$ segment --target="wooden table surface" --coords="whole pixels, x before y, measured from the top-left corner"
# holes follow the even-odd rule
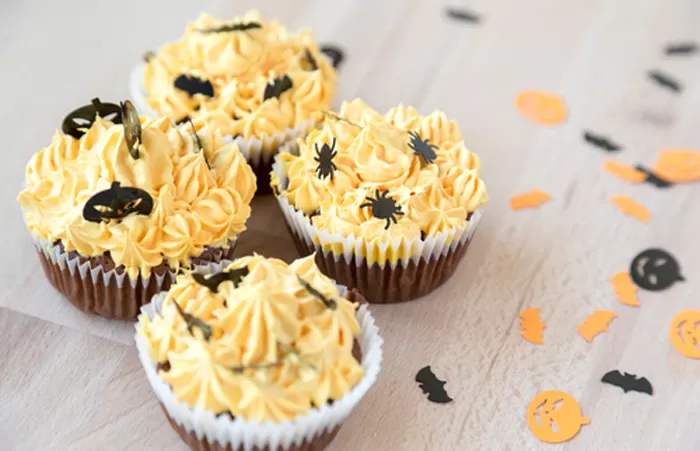
[[[95,96],[115,101],[126,97],[129,71],[145,51],[177,36],[200,11],[229,17],[257,5],[268,18],[279,17],[293,29],[311,26],[321,42],[339,44],[348,54],[340,73],[339,100],[361,97],[382,112],[400,102],[414,105],[425,115],[437,107],[459,121],[468,147],[480,155],[491,199],[475,239],[456,276],[429,297],[405,304],[372,308],[385,339],[385,359],[379,380],[345,425],[330,450],[692,450],[700,448],[700,362],[683,357],[668,342],[670,320],[681,310],[698,307],[700,258],[698,184],[663,189],[626,183],[603,172],[604,159],[651,165],[661,148],[700,148],[700,55],[672,59],[661,52],[666,43],[699,39],[700,2],[693,0],[469,0],[460,5],[483,16],[479,25],[447,20],[442,1],[371,0],[109,1],[3,0],[0,6],[0,85],[3,89],[0,128],[5,143],[0,171],[1,240],[0,277],[0,450],[185,450],[184,445],[166,422],[149,387],[133,346],[133,324],[86,316],[67,304],[45,280],[15,199],[23,181],[24,167],[31,155],[47,145],[65,114]],[[641,308],[631,308],[616,302],[609,280],[614,273],[627,270],[634,255],[648,247],[663,247],[677,256],[687,280],[659,293],[639,292]],[[553,388],[573,394],[592,423],[563,445],[545,445],[528,430],[525,408],[536,393]],[[253,216],[237,250],[239,255],[254,251],[290,260],[297,256],[272,198],[255,200]],[[522,119],[514,107],[514,96],[523,89],[540,89],[563,94],[571,112],[566,124],[545,128]],[[413,379],[417,371],[429,363],[455,401],[446,405],[430,404]],[[654,397],[601,384],[600,377],[612,368],[644,376],[653,383]],[[532,345],[519,336],[519,312],[539,307],[547,327],[544,345]],[[609,330],[588,343],[578,335],[577,325],[596,308],[618,313]],[[645,225],[618,211],[607,199],[616,194],[628,194],[651,209],[651,220]],[[509,197],[534,188],[552,193],[553,200],[539,209],[512,212]],[[609,136],[625,146],[613,156],[584,143],[582,134],[587,128]],[[652,69],[662,70],[684,83],[683,93],[673,93],[650,82],[645,74]]]

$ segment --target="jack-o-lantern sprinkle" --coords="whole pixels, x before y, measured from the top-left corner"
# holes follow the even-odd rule
[[[670,329],[670,340],[674,347],[683,355],[695,359],[700,359],[700,311],[696,310],[685,310],[676,315],[672,321]]]
[[[516,106],[520,113],[526,118],[536,123],[543,125],[554,125],[562,123],[566,120],[568,115],[566,106],[561,96],[541,91],[533,90],[521,92],[516,98]]]
[[[95,222],[101,222],[106,220],[121,219],[131,214],[145,215],[148,216],[152,211],[154,204],[153,200],[149,193],[138,188],[130,187],[121,187],[120,182],[114,181],[108,190],[98,192],[91,197],[84,206],[83,213],[83,217],[86,221]]]
[[[570,395],[564,392],[556,390],[549,390],[540,393],[532,400],[527,409],[527,420],[532,433],[540,440],[547,443],[561,443],[571,439],[577,434],[582,426],[590,423],[589,419],[583,416],[581,408],[576,400]]]
[[[84,135],[87,129],[91,127],[97,116],[117,124],[122,122],[121,110],[119,105],[111,103],[102,103],[99,98],[93,98],[90,105],[85,105],[73,111],[65,117],[62,126],[62,132],[75,138],[78,139]]]

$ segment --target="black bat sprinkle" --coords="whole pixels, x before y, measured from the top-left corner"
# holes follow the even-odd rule
[[[447,7],[446,12],[447,16],[453,19],[459,20],[461,21],[475,23],[479,23],[481,19],[479,15],[476,14],[463,9],[459,9],[451,7]]]
[[[668,89],[675,92],[681,92],[682,88],[681,84],[669,76],[657,70],[652,70],[647,73],[649,78],[660,86]]]
[[[151,212],[154,205],[153,200],[149,193],[138,188],[130,187],[121,187],[119,181],[114,181],[108,190],[101,191],[94,194],[86,203],[83,209],[83,217],[86,221],[93,222],[100,222],[113,219],[122,219],[131,214],[135,214],[148,216]]]
[[[265,101],[271,98],[279,98],[285,91],[290,90],[293,86],[292,80],[285,74],[283,76],[273,80],[267,84],[264,92],[263,101]]]
[[[195,76],[190,76],[185,74],[181,74],[174,80],[174,88],[187,92],[191,96],[199,94],[209,97],[214,97],[214,87],[210,81],[201,79]]]
[[[453,399],[449,397],[444,388],[446,382],[437,378],[432,371],[430,365],[429,365],[422,368],[416,375],[415,380],[420,384],[419,386],[423,392],[423,393],[428,394],[428,400],[437,403],[450,403]]]
[[[193,273],[192,276],[197,283],[208,288],[212,293],[218,293],[219,285],[226,281],[232,281],[236,289],[244,277],[248,275],[249,271],[248,267],[240,267],[242,268],[233,269],[226,271],[219,272],[207,277],[200,273]]]
[[[641,165],[636,165],[635,169],[646,174],[647,174],[647,179],[644,181],[658,188],[665,188],[669,187],[673,185],[673,183],[665,180],[659,177],[652,171],[646,168]]]
[[[327,45],[325,46],[321,46],[320,50],[330,61],[333,67],[337,69],[340,65],[344,59],[344,52],[339,47],[332,45]]]
[[[607,372],[600,381],[620,388],[626,393],[630,391],[634,391],[650,395],[653,395],[653,389],[651,383],[645,377],[637,378],[634,374],[626,373],[621,373],[617,370]]]
[[[588,143],[592,145],[602,149],[608,152],[614,152],[618,151],[622,149],[622,147],[608,138],[604,136],[595,134],[594,132],[588,131],[584,131],[584,140]]]
[[[667,45],[665,49],[665,55],[685,55],[689,54],[696,53],[698,49],[698,44],[691,42],[685,43],[676,43]]]

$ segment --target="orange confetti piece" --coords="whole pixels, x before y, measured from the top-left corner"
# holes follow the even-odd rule
[[[525,208],[534,208],[538,207],[545,202],[551,200],[551,196],[547,193],[542,191],[536,190],[524,193],[511,197],[511,206],[512,210],[516,211]]]
[[[680,353],[687,357],[695,359],[700,359],[700,311],[696,310],[685,310],[676,315],[672,321],[670,329],[670,338],[673,345]]]
[[[517,109],[526,118],[536,123],[543,125],[555,125],[564,122],[568,115],[566,106],[561,96],[555,94],[534,90],[526,90],[518,94],[515,101]]]
[[[618,207],[624,214],[629,215],[644,223],[648,222],[650,215],[649,210],[645,207],[627,196],[614,196],[610,198],[610,202]]]
[[[612,284],[618,301],[626,305],[636,307],[640,306],[636,293],[638,291],[638,287],[633,282],[630,276],[629,272],[617,272],[611,279]]]
[[[583,425],[590,424],[590,420],[583,416],[581,408],[577,401],[570,394],[556,390],[549,390],[539,393],[530,403],[527,410],[528,424],[533,434],[541,441],[552,444],[565,442],[575,436]]]
[[[634,167],[622,164],[612,160],[605,160],[605,170],[609,173],[618,177],[630,183],[639,183],[644,181],[648,178],[647,174],[634,168]]]
[[[668,150],[662,151],[654,165],[654,172],[661,178],[668,181],[677,183],[684,182],[691,182],[700,180],[700,152],[688,149],[678,149],[676,150]]]
[[[524,311],[520,314],[520,320],[521,336],[530,343],[537,344],[543,344],[543,330],[548,326],[541,320],[538,308],[532,308]]]
[[[603,332],[608,331],[608,324],[617,316],[615,312],[606,310],[597,310],[585,319],[583,323],[578,326],[579,333],[585,340],[590,342],[594,337]]]

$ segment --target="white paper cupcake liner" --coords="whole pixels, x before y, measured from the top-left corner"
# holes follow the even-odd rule
[[[152,362],[145,337],[139,332],[140,324],[144,317],[152,318],[159,309],[154,306],[161,305],[167,293],[160,293],[154,297],[151,303],[144,306],[136,327],[136,344],[141,362],[151,386],[171,421],[180,426],[188,433],[194,434],[198,440],[218,445],[224,448],[251,450],[258,449],[284,450],[307,443],[339,427],[376,381],[381,366],[383,341],[379,334],[378,328],[366,305],[361,305],[357,312],[357,317],[362,330],[358,339],[362,353],[362,364],[365,374],[361,381],[341,399],[317,408],[313,408],[305,415],[296,417],[294,420],[277,423],[270,421],[262,423],[222,415],[218,416],[199,407],[192,408],[178,401],[170,388],[157,374],[157,362]],[[228,263],[222,262],[215,271],[225,267]],[[199,449],[209,449],[209,445],[202,445]]]
[[[119,272],[115,269],[106,269],[100,264],[93,266],[89,260],[81,261],[81,257],[67,252],[58,244],[53,244],[31,233],[36,249],[40,256],[45,274],[54,287],[76,307],[84,312],[115,319],[136,320],[141,306],[149,302],[153,294],[167,289],[175,280],[175,273],[171,270],[161,274],[152,273],[148,278],[140,276],[132,280],[125,272]],[[213,262],[194,266],[197,271],[208,271]],[[226,251],[231,252],[236,244],[234,240]]]

